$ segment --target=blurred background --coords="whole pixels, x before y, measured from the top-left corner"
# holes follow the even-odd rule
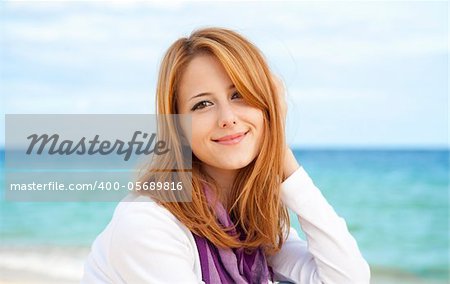
[[[0,6],[0,106],[3,114],[85,114],[134,114],[155,112],[155,87],[160,60],[171,43],[197,28],[208,26],[221,26],[236,30],[254,42],[263,52],[273,71],[283,79],[287,89],[288,111],[287,134],[289,143],[298,159],[339,215],[345,218],[349,229],[371,267],[373,283],[449,283],[449,241],[448,46],[448,1],[405,1],[395,2],[376,1],[324,2],[145,2],[23,1],[17,2],[1,1]],[[0,283],[76,283],[81,277],[83,262],[93,241],[110,221],[116,202],[11,202],[2,198],[0,202]],[[5,116],[0,118],[0,148],[5,144]],[[2,149],[0,164],[1,175],[0,192],[4,192],[4,153]],[[302,235],[298,222],[293,218],[293,224]]]

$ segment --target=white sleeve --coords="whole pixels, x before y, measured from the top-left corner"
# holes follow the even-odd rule
[[[299,237],[295,229],[291,227],[288,238],[278,253],[267,259],[274,272],[275,280],[280,281],[290,281],[296,283],[351,283],[364,284],[370,282],[370,267],[359,251],[358,245],[348,230],[345,220],[339,217],[301,166],[281,184],[281,198],[284,204],[297,214],[301,226],[307,238],[307,243]]]
[[[185,231],[180,226],[173,216],[155,203],[132,202],[128,205],[127,212],[123,213],[116,225],[112,234],[109,260],[119,283],[203,283],[197,277],[194,271],[194,258],[192,250],[189,246],[189,241]]]

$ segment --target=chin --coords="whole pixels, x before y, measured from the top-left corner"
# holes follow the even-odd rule
[[[230,159],[224,158],[223,161],[227,161],[217,166],[219,168],[229,170],[234,170],[241,169],[249,165],[253,159],[249,159],[237,161],[230,161]]]

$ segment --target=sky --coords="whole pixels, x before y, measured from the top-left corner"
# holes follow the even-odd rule
[[[274,72],[284,80],[287,90],[288,111],[287,140],[293,148],[448,148],[448,3],[444,1],[386,2],[382,1],[302,2],[147,2],[143,1],[128,3],[114,1],[94,2],[68,1],[4,2],[0,2],[0,105],[3,114],[24,113],[46,114],[51,113],[155,113],[155,87],[160,60],[171,43],[198,28],[209,26],[220,26],[238,31],[259,47]],[[0,146],[4,144],[4,115],[0,122]]]

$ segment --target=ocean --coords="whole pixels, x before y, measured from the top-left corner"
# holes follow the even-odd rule
[[[370,265],[373,277],[380,279],[389,279],[393,283],[418,283],[422,280],[426,283],[449,283],[449,150],[310,150],[296,149],[294,154],[337,213],[345,219],[350,231],[357,241],[363,255]],[[0,231],[0,270],[11,282],[19,271],[30,274],[30,280],[34,274],[44,274],[59,279],[61,283],[75,283],[82,271],[82,262],[95,238],[107,224],[111,218],[116,202],[12,202],[4,200],[4,153],[2,150],[0,168],[1,172]],[[292,224],[304,239],[303,234],[296,218],[292,218]]]

